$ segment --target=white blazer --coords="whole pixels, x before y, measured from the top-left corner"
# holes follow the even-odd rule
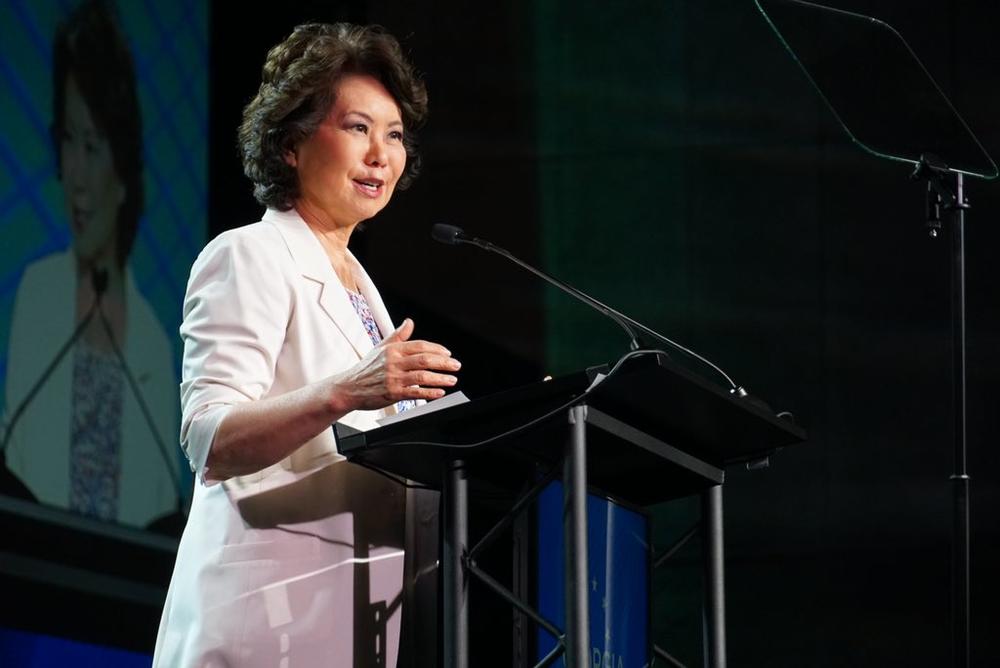
[[[205,481],[205,462],[219,424],[234,404],[280,395],[349,368],[374,347],[318,240],[296,212],[267,211],[260,222],[224,233],[208,244],[193,265],[184,305],[181,442],[197,478],[189,520],[182,538],[156,644],[153,666],[210,667],[395,666],[399,641],[403,568],[404,493],[400,486],[346,461],[337,452],[332,430],[326,430],[282,461],[259,472],[221,482]],[[351,256],[355,277],[384,336],[394,329],[380,296],[360,264]],[[382,412],[357,412],[346,415],[341,421],[358,429],[371,429]]]

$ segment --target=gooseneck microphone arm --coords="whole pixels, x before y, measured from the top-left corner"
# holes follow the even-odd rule
[[[432,228],[432,237],[442,243],[455,245],[460,244],[470,244],[502,256],[535,275],[598,311],[618,324],[629,335],[631,351],[641,348],[636,330],[645,331],[645,327],[577,289],[550,275],[524,262],[506,250],[491,243],[465,234],[461,228],[444,224],[435,224]]]
[[[448,245],[469,244],[502,256],[601,313],[618,324],[629,336],[631,350],[640,349],[640,333],[652,340],[678,350],[706,364],[722,376],[730,384],[732,392],[741,396],[747,395],[743,387],[738,387],[722,369],[700,355],[645,326],[581,291],[546,273],[524,262],[506,250],[487,241],[467,235],[462,229],[456,226],[438,223],[432,226],[431,235],[434,240]]]

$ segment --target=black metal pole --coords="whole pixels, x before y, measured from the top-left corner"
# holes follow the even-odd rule
[[[454,460],[446,464],[445,478],[446,530],[445,536],[444,585],[445,667],[450,668],[469,668],[468,638],[468,618],[467,577],[463,563],[463,558],[467,550],[468,536],[468,496],[465,466],[463,460]]]
[[[951,210],[952,296],[953,407],[954,419],[954,472],[952,476],[954,508],[952,551],[953,590],[952,601],[954,666],[964,668],[970,666],[970,506],[969,502],[970,480],[967,470],[965,320],[964,221],[966,205],[964,194],[963,175],[959,172],[956,176],[956,201]]]
[[[965,212],[969,207],[964,194],[963,174],[955,172],[956,179],[954,191],[945,180],[948,169],[938,158],[924,154],[913,173],[912,178],[927,180],[927,223],[931,238],[938,237],[943,222],[941,212],[947,212],[951,244],[950,251],[952,338],[952,396],[954,471],[951,476],[953,499],[953,513],[951,551],[952,578],[951,587],[952,655],[954,668],[968,668],[971,664],[970,606],[970,478],[967,466],[966,394],[965,302],[964,234]]]
[[[567,666],[571,668],[581,668],[589,665],[589,639],[588,574],[586,499],[586,406],[581,405],[570,408],[569,417],[572,434],[566,449],[564,472],[564,528],[566,580],[565,585]]]
[[[702,526],[704,539],[703,552],[705,572],[704,643],[704,665],[708,668],[726,668],[725,629],[723,521],[723,504],[722,485],[715,485],[702,492]]]

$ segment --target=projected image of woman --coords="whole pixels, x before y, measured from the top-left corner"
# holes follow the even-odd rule
[[[57,167],[72,244],[68,251],[47,256],[27,268],[18,290],[12,319],[7,384],[7,411],[19,404],[63,345],[92,312],[100,291],[100,314],[95,312],[80,332],[76,343],[26,406],[13,429],[6,453],[7,464],[41,502],[67,508],[87,516],[141,526],[176,507],[176,485],[125,375],[119,351],[136,381],[162,439],[172,447],[175,441],[176,391],[170,345],[154,314],[134,284],[127,265],[143,208],[142,126],[131,52],[109,3],[91,0],[80,5],[57,30],[53,52],[53,140]]]
[[[372,429],[380,417],[410,408],[414,401],[438,398],[457,382],[458,362],[440,344],[412,339],[413,321],[394,326],[374,284],[347,246],[358,223],[375,217],[416,174],[415,134],[426,113],[427,92],[394,38],[379,29],[342,24],[312,24],[300,26],[268,55],[258,93],[246,109],[239,135],[245,170],[265,211],[260,221],[227,231],[208,244],[193,265],[184,306],[181,443],[199,477],[164,610],[154,660],[155,666],[395,666],[399,647],[404,564],[405,490],[398,484],[347,461],[338,452],[331,426],[336,421],[359,430]],[[421,280],[420,261],[400,249],[400,257],[413,264],[412,280]],[[435,615],[434,608],[409,613]]]

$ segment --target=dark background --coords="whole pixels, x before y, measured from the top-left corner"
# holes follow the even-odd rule
[[[811,435],[808,443],[777,454],[764,471],[730,470],[726,488],[728,658],[733,666],[938,666],[948,662],[952,444],[948,248],[926,234],[923,186],[908,181],[908,166],[874,158],[853,146],[750,1],[466,4],[445,0],[431,3],[375,2],[274,3],[255,12],[216,2],[212,14],[210,235],[260,218],[234,149],[241,109],[255,94],[265,53],[298,23],[309,20],[380,23],[401,39],[430,86],[431,116],[421,135],[425,172],[352,242],[397,317],[414,316],[418,335],[443,342],[463,361],[462,390],[476,396],[613,359],[628,346],[615,326],[498,259],[471,249],[436,246],[427,235],[432,222],[449,222],[495,242],[711,358],[777,410],[790,410]],[[1000,582],[993,565],[1000,562],[1000,458],[995,447],[998,318],[992,262],[1000,195],[997,183],[971,179],[967,236],[969,465],[972,476],[973,664],[1000,665]],[[1000,155],[995,39],[1000,20],[997,3],[827,0],[836,6],[879,16],[901,32],[990,152]],[[654,582],[654,641],[690,666],[701,662],[699,545],[694,540]],[[657,548],[664,549],[697,518],[697,503],[684,501],[652,509]],[[501,615],[494,626],[473,621],[473,665],[505,662],[489,643],[510,647]]]

